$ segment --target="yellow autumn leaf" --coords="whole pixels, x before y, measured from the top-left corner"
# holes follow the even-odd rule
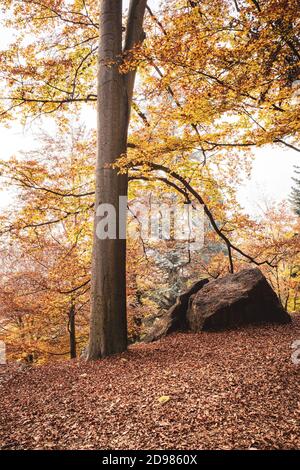
[[[158,399],[158,400],[160,404],[164,404],[168,402],[170,400],[170,396],[162,395],[164,396],[160,396]]]

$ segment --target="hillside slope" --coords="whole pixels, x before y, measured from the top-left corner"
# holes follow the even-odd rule
[[[291,343],[300,337],[300,317],[290,325],[254,327],[218,333],[180,334],[172,335],[156,343],[132,346],[128,352],[118,356],[93,363],[72,361],[18,371],[2,366],[0,382],[1,403],[0,430],[0,449],[170,449],[291,449],[300,448],[300,408],[299,379],[300,367],[291,362]],[[168,396],[169,400],[162,405],[159,401],[160,396]]]

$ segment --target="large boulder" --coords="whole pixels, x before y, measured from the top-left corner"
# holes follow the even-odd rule
[[[270,322],[279,323],[286,323],[292,320],[283,308],[276,294],[260,270],[251,268],[252,269],[245,269],[235,274],[229,274],[223,277],[211,281],[207,284],[193,296],[190,299],[188,310],[186,316],[187,324],[190,331],[197,332],[203,330],[217,330],[252,323]]]
[[[186,315],[190,298],[205,286],[209,281],[208,279],[202,279],[191,286],[191,288],[186,291],[178,296],[175,304],[167,311],[163,315],[156,319],[143,339],[144,342],[150,342],[155,341],[175,331],[183,331],[187,329]]]

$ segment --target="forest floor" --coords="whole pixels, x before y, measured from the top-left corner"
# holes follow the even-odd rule
[[[299,383],[300,365],[294,365],[291,359],[291,343],[300,338],[300,316],[289,325],[252,327],[217,333],[185,334],[174,334],[156,343],[135,345],[124,354],[92,363],[70,361],[20,370],[13,366],[1,366],[0,377],[1,411],[0,424],[0,449],[218,449],[291,449],[300,448],[300,404]]]

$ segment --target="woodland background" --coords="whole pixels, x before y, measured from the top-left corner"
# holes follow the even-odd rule
[[[129,212],[129,224],[138,234],[135,240],[129,239],[127,250],[127,275],[129,342],[142,339],[146,328],[157,315],[171,306],[180,291],[202,277],[217,277],[250,264],[259,265],[288,311],[297,312],[299,308],[300,269],[299,234],[300,195],[297,174],[290,201],[268,205],[260,217],[249,216],[237,202],[237,191],[250,174],[254,149],[270,145],[299,152],[300,64],[299,0],[206,0],[198,1],[162,1],[155,13],[147,6],[144,42],[122,57],[120,66],[123,74],[138,67],[138,78],[134,97],[127,154],[120,156],[115,166],[121,172],[129,172],[129,205],[138,200],[149,206],[154,199],[169,204],[200,201],[206,212],[205,247],[197,252],[190,251],[188,242],[169,240],[150,242],[139,236],[139,221]],[[8,125],[42,122],[38,147],[0,162],[1,182],[12,191],[11,204],[1,210],[0,221],[1,276],[0,281],[0,339],[6,342],[9,360],[21,359],[39,364],[78,356],[89,341],[90,276],[94,198],[94,172],[97,136],[83,124],[82,114],[86,106],[94,107],[97,99],[96,91],[98,35],[98,4],[90,0],[4,0],[1,5],[3,26],[14,30],[15,42],[0,52],[0,110],[2,122]]]

